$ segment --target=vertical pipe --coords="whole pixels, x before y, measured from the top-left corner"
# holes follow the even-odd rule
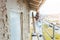
[[[20,15],[20,19],[21,31],[21,40],[23,40],[23,12],[22,11]]]

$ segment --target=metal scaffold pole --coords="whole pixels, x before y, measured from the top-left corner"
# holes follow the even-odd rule
[[[33,25],[34,33],[36,33],[35,24],[34,20],[35,21],[34,19],[34,15],[32,11],[32,15]]]

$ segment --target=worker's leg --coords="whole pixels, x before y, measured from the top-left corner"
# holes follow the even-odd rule
[[[37,22],[35,23],[36,33],[38,33],[41,37],[42,33],[42,23],[41,22]]]

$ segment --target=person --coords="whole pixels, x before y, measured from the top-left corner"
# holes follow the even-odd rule
[[[41,38],[42,34],[42,23],[41,18],[39,12],[37,12],[35,18],[36,21],[35,22],[36,33],[38,33]]]
[[[39,13],[37,11],[35,18],[36,22],[39,18]]]

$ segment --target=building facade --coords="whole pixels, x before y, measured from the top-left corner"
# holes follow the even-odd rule
[[[29,40],[30,38],[29,39],[30,35],[30,15],[29,17],[30,13],[30,10],[34,10],[37,11],[42,2],[42,0],[38,1],[38,0],[33,1],[35,0],[0,0],[0,40]],[[19,27],[20,31],[18,29]],[[40,1],[41,1],[41,2],[40,3]],[[36,3],[36,4],[35,5],[35,3]],[[16,18],[15,19],[15,17],[16,17]],[[12,31],[13,30],[15,31]],[[18,35],[19,35],[19,36],[18,37]],[[19,37],[20,37],[20,38],[19,39]]]

